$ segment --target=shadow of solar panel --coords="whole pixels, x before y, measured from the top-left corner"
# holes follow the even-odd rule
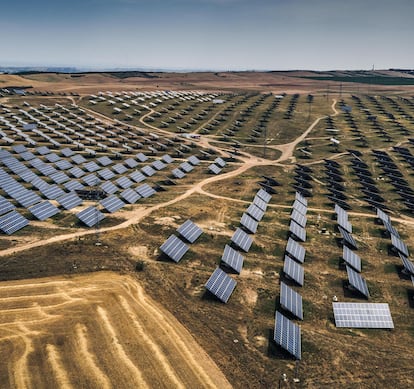
[[[91,173],[92,174],[87,175],[82,178],[83,182],[84,182],[89,186],[95,186],[100,184],[101,182],[102,184],[102,180],[98,178],[95,174]]]
[[[301,295],[288,286],[282,281],[280,284],[281,289],[280,290],[280,304],[282,308],[290,312],[294,315],[301,320],[303,320],[303,308],[302,299]]]
[[[285,255],[284,262],[284,266],[283,270],[286,276],[287,276],[301,286],[303,286],[304,280],[304,268],[291,258]]]
[[[100,165],[105,167],[110,165],[114,162],[107,156],[102,156],[104,157],[97,158],[97,161]]]
[[[65,183],[64,186],[67,190],[72,191],[78,190],[82,190],[85,186],[79,182],[75,180],[71,180],[71,181]]]
[[[116,193],[119,189],[118,187],[111,182],[110,181],[106,181],[100,185],[100,187],[104,192],[108,194],[112,194]]]
[[[119,163],[112,166],[112,170],[116,172],[118,174],[124,174],[128,170],[123,164]]]
[[[346,246],[344,244],[343,248],[343,252],[342,256],[343,260],[357,272],[361,272],[361,260],[359,256]]]
[[[254,204],[250,204],[246,211],[247,214],[249,215],[258,222],[261,221],[264,215],[264,211]]]
[[[304,242],[306,241],[306,231],[304,228],[300,226],[292,220],[291,220],[289,228],[289,231],[293,239],[298,240]]]
[[[85,175],[86,174],[85,171],[84,171],[78,167],[74,167],[70,169],[69,168],[68,173],[70,173],[73,177],[78,178],[79,178]]]
[[[217,157],[214,161],[214,163],[218,166],[222,168],[226,166],[226,162],[220,157]]]
[[[227,303],[237,284],[237,282],[223,271],[219,268],[216,268],[206,283],[205,286],[206,289],[224,303]]]
[[[167,165],[165,164],[160,160],[157,160],[153,162],[152,165],[153,168],[159,171],[160,170],[164,169]]]
[[[195,156],[193,155],[191,156],[186,160],[189,162],[189,163],[195,166],[199,165],[201,161]]]
[[[55,173],[50,175],[50,178],[57,184],[61,184],[70,180],[70,179],[65,173],[60,171],[60,172]]]
[[[74,163],[78,165],[86,162],[86,160],[82,155],[78,154],[71,156],[71,159]]]
[[[231,239],[232,242],[241,249],[246,252],[248,252],[253,242],[253,239],[246,233],[241,229],[237,228],[233,235]]]
[[[132,189],[130,188],[127,189],[121,192],[120,196],[126,201],[130,204],[133,204],[137,202],[141,197],[139,194]]]
[[[185,171],[183,172],[187,173],[191,172],[194,168],[191,164],[187,162],[184,162],[179,165],[180,170]]]
[[[116,196],[115,195],[111,195],[100,201],[100,203],[108,212],[113,213],[125,206],[125,203]]]
[[[407,257],[409,257],[409,253],[408,248],[404,242],[393,234],[391,234],[391,241],[392,245],[397,251],[401,253]]]
[[[2,196],[0,194],[0,215],[2,215],[11,211],[15,209],[15,206]]]
[[[411,275],[414,275],[414,264],[405,256],[400,253],[399,252],[399,256],[403,264],[405,272]]]
[[[343,241],[343,243],[349,247],[349,248],[357,250],[358,248],[357,244],[352,235],[342,227],[340,226],[338,226],[339,231],[341,234]]]
[[[48,201],[43,201],[43,202],[33,205],[33,206],[28,208],[28,209],[32,214],[34,216],[39,220],[43,221],[44,220],[55,215],[60,212],[59,209],[52,204]]]
[[[147,184],[143,184],[135,189],[136,192],[143,198],[147,198],[155,194],[156,192],[154,189]]]
[[[358,291],[366,297],[369,298],[369,293],[367,285],[365,280],[360,274],[355,271],[349,266],[347,264],[346,268],[348,276],[348,280],[351,287],[352,287]]]
[[[279,312],[277,310],[275,316],[274,342],[290,353],[294,357],[299,360],[301,359],[301,332],[300,327],[296,324],[292,322]]]
[[[7,234],[8,235],[10,235],[21,229],[29,224],[29,221],[19,213],[14,210],[10,212],[1,216],[0,217],[0,231]]]
[[[131,173],[130,172],[129,176],[134,182],[138,183],[144,181],[146,178],[142,173],[138,171],[135,171]]]
[[[188,250],[189,248],[186,244],[177,237],[175,235],[171,235],[160,247],[161,251],[175,262],[178,263],[182,258]]]
[[[188,241],[193,244],[203,232],[201,228],[196,225],[195,223],[190,220],[186,220],[179,228],[178,226],[177,232]]]
[[[306,216],[305,216],[296,210],[294,208],[293,212],[292,210],[291,219],[300,226],[304,228],[306,227],[307,220]]]
[[[184,172],[177,168],[176,168],[172,170],[171,173],[172,174],[174,178],[180,179],[186,176],[186,174]]]
[[[89,172],[94,172],[100,170],[99,164],[98,166],[94,161],[91,161],[83,164],[83,168],[87,170]]]
[[[72,193],[67,193],[57,198],[56,200],[64,209],[69,210],[77,206],[81,205],[84,201],[74,192],[70,192]]]
[[[164,155],[161,157],[162,161],[166,163],[166,164],[170,164],[174,162],[173,158],[169,155],[168,154]]]
[[[145,154],[141,153],[137,153],[139,154],[136,154],[135,158],[141,162],[144,162],[148,160],[148,158]]]
[[[130,187],[135,184],[128,178],[129,177],[124,176],[119,178],[114,182],[116,182],[118,186],[119,186],[123,189],[126,189]]]
[[[305,258],[306,252],[305,248],[298,243],[296,241],[289,237],[286,247],[286,253],[294,259],[301,263],[303,263]]]
[[[267,193],[265,190],[261,189],[257,192],[257,196],[263,200],[264,202],[268,203],[271,199],[272,198],[271,194]]]
[[[218,166],[214,164],[210,164],[208,167],[208,169],[211,173],[216,174],[216,175],[220,173],[222,169]]]
[[[151,167],[152,166],[147,165],[142,168],[141,167],[141,172],[145,174],[145,175],[149,177],[154,175],[156,172],[156,170]]]
[[[393,329],[394,326],[388,304],[384,303],[355,303],[333,302],[333,309],[336,327],[357,328],[376,328]]]
[[[77,218],[83,222],[86,226],[91,227],[95,226],[98,223],[105,218],[105,215],[99,211],[96,207],[92,206],[89,207],[81,211],[77,214],[76,213]]]
[[[55,166],[60,170],[67,170],[73,167],[73,166],[69,161],[65,160],[61,160],[57,162],[56,161]]]
[[[241,216],[240,224],[249,232],[255,234],[257,231],[258,226],[258,222],[248,215],[249,214],[243,213],[242,218]]]
[[[135,159],[131,158],[127,158],[124,162],[124,164],[128,166],[128,167],[132,169],[133,168],[137,167],[138,166],[138,162]]]
[[[222,255],[221,260],[226,266],[232,269],[239,274],[241,274],[240,273],[242,269],[244,258],[239,252],[233,249],[233,248],[226,244]]]
[[[253,204],[257,206],[259,208],[264,212],[267,210],[267,202],[266,202],[263,200],[257,195],[256,195],[253,200]]]

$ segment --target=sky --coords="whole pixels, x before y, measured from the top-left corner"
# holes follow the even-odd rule
[[[414,68],[414,53],[412,39],[414,35],[414,0],[168,0],[18,0],[1,0],[0,27],[0,66],[67,66],[101,68],[150,68],[180,70],[276,70],[309,69],[317,70],[356,69]]]

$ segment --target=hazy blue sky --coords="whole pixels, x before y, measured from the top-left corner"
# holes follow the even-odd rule
[[[197,69],[370,69],[374,63],[376,69],[389,67],[414,68],[413,38],[414,34],[414,0],[173,0],[2,0],[0,10],[0,65],[61,65],[110,67],[143,67]]]

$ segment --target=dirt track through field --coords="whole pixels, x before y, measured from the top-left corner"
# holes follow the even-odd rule
[[[185,388],[189,387],[206,388],[230,388],[231,386],[215,364],[195,341],[187,330],[169,313],[147,296],[139,284],[131,277],[104,272],[89,275],[6,282],[2,283],[0,290],[0,354],[7,357],[0,360],[0,388],[78,388],[82,387],[103,389],[116,388]],[[30,315],[27,310],[36,305],[45,315]]]

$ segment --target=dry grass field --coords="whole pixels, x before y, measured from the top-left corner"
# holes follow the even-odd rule
[[[104,124],[120,130],[127,129],[141,140],[151,132],[175,142],[167,150],[155,151],[150,157],[151,163],[165,153],[173,153],[185,141],[178,137],[182,127],[201,136],[188,144],[189,152],[175,155],[170,170],[201,150],[212,154],[183,178],[154,195],[106,216],[98,232],[79,223],[75,215],[82,207],[63,212],[42,222],[34,220],[29,211],[18,208],[30,221],[30,225],[10,236],[0,234],[0,352],[8,357],[0,361],[0,388],[227,388],[381,388],[391,385],[397,388],[413,388],[412,351],[414,344],[414,287],[409,277],[403,273],[400,259],[390,249],[390,240],[364,195],[363,186],[355,174],[349,149],[356,150],[368,167],[392,218],[392,222],[409,248],[414,250],[414,218],[390,179],[383,174],[371,150],[386,151],[410,187],[414,189],[414,170],[392,146],[404,146],[414,155],[414,114],[413,87],[357,84],[340,85],[330,81],[330,95],[326,94],[327,81],[309,79],[313,72],[148,74],[130,77],[101,74],[70,75],[38,74],[20,76],[0,75],[0,88],[5,85],[32,85],[37,91],[76,92],[81,96],[8,96],[0,100],[9,110],[8,118],[18,114],[24,100],[35,106],[61,104],[72,113],[83,109],[92,116],[89,128]],[[341,301],[364,302],[368,301],[347,288],[347,272],[341,264],[342,246],[329,190],[324,159],[332,159],[340,163],[353,231],[370,293],[369,302],[389,304],[395,327],[391,330],[336,328],[332,312],[333,295]],[[227,305],[205,293],[204,283],[219,264],[222,252],[256,193],[263,175],[270,176],[279,182],[253,240],[240,275],[231,274],[238,284]],[[283,275],[283,262],[295,189],[293,188],[296,162],[312,168],[306,232],[305,284],[300,288]],[[280,280],[287,283],[303,296],[304,321],[296,321],[302,330],[302,358],[299,364],[273,342],[274,312],[280,309]],[[99,91],[130,91],[157,90],[208,90],[225,99],[223,104],[175,98],[149,106],[156,98],[148,98],[146,108],[128,105],[116,115],[107,100],[92,104],[90,94]],[[178,264],[160,255],[159,246],[188,218],[195,222],[204,232]],[[221,175],[209,174],[206,167],[219,155],[228,161]],[[165,169],[144,181],[154,186],[170,177]],[[252,142],[252,129],[262,126],[268,130]],[[134,154],[115,147],[122,160]],[[277,104],[270,92],[287,93]],[[330,138],[334,136],[341,142],[335,148]],[[288,382],[279,382],[282,374],[287,374]],[[116,154],[98,150],[98,156]],[[43,139],[35,133],[34,138],[42,145]],[[293,104],[292,116],[284,115]],[[340,108],[345,106],[353,108],[347,113]],[[310,108],[309,93],[315,94]],[[71,117],[60,107],[58,113]],[[86,124],[78,116],[75,123]],[[0,126],[12,136],[7,126]]]

